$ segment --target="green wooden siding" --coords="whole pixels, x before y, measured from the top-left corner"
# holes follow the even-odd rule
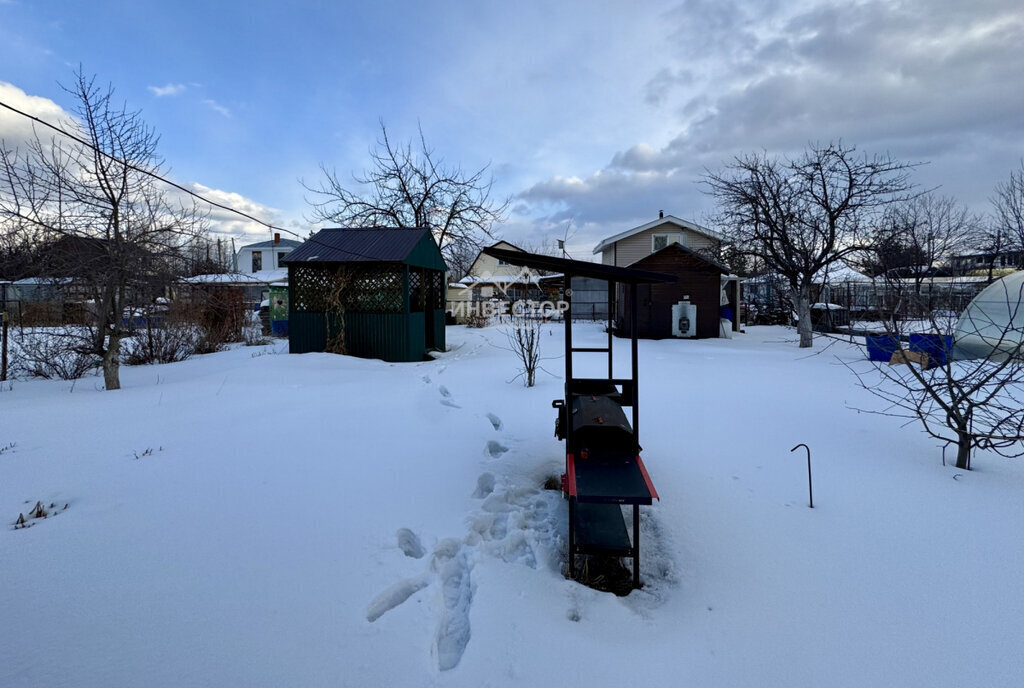
[[[378,358],[393,362],[423,360],[422,342],[417,349],[410,341],[410,322],[407,315],[399,313],[350,313],[340,316],[330,315],[332,333],[337,331],[340,319],[344,319],[346,352],[355,356]],[[327,343],[326,316],[319,313],[293,313],[289,322],[290,353],[324,352]]]
[[[446,342],[445,309],[436,309],[432,311],[433,318],[434,338],[434,345],[437,350],[444,351],[447,349]]]

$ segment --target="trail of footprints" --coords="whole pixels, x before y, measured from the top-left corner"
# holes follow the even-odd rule
[[[559,542],[564,534],[557,531],[562,520],[554,512],[561,506],[557,494],[536,489],[499,486],[493,473],[485,472],[478,477],[472,497],[481,500],[480,507],[472,512],[467,519],[468,532],[462,539],[448,538],[438,542],[429,556],[427,568],[422,573],[395,583],[378,594],[366,608],[366,619],[373,623],[426,588],[437,587],[440,601],[440,611],[431,651],[440,671],[447,671],[458,665],[471,637],[470,614],[474,589],[471,579],[472,557],[480,552],[511,563],[520,563],[535,569],[538,563],[538,552],[543,552],[548,566],[560,571],[560,560],[558,550],[542,543]],[[423,559],[428,554],[419,537],[409,528],[401,528],[396,533],[397,546],[408,558]],[[493,459],[499,458],[510,449],[498,440],[489,440],[485,446],[485,454]],[[488,413],[484,415],[495,431],[503,430],[503,422],[496,414]],[[448,389],[440,385],[441,403],[457,409]],[[423,381],[430,385],[430,378],[423,375]]]

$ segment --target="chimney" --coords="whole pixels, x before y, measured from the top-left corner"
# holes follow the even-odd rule
[[[664,217],[664,212],[663,210],[659,210],[659,219],[663,219]]]
[[[280,243],[280,233],[275,232],[273,236],[273,243],[276,244]]]

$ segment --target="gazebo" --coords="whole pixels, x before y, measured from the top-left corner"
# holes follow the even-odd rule
[[[445,262],[430,230],[426,228],[332,228],[319,231],[285,258],[289,279],[289,336],[291,353],[331,351],[393,362],[422,361],[429,350],[445,350]]]

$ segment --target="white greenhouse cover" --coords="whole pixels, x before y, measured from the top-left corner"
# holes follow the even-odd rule
[[[998,360],[1003,359],[1015,352],[1020,356],[1024,330],[1024,271],[1017,271],[989,285],[974,298],[961,316],[954,331],[954,358],[959,360],[992,357]]]

